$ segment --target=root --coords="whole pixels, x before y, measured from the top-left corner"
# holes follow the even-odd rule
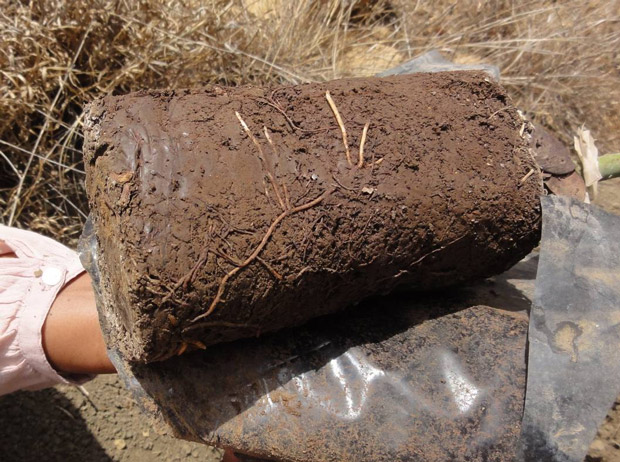
[[[228,280],[256,260],[280,222],[290,215],[309,209],[319,204],[329,195],[335,190],[332,189],[325,192],[313,200],[306,203],[283,212],[272,222],[261,241],[248,258],[225,275],[220,282],[216,295],[206,312],[192,319],[191,322],[193,323],[208,316],[214,311],[221,299],[225,290]]]
[[[178,320],[174,315],[170,314],[167,315],[167,316],[170,323],[173,327],[176,327],[178,324]]]
[[[284,109],[275,99],[275,95],[279,89],[275,89],[267,100],[267,104],[269,105],[281,113],[289,124],[294,130],[307,131],[296,125],[288,115]]]
[[[525,183],[535,172],[535,170],[534,169],[530,169],[528,173],[522,178],[521,179],[518,184],[519,187]]]
[[[206,345],[202,342],[197,340],[188,340],[182,342],[180,348],[173,353],[179,356],[183,354],[187,351],[189,346],[191,345],[196,348],[204,350],[206,349]]]
[[[276,279],[280,281],[283,279],[283,276],[274,269],[273,266],[261,257],[257,257],[257,261],[259,261],[274,277]]]
[[[442,245],[438,248],[431,251],[425,254],[421,257],[409,264],[410,267],[417,265],[427,258],[428,257],[447,248],[466,237],[465,235],[462,235],[449,242],[444,245]]]
[[[337,107],[329,91],[326,91],[325,97],[337,121],[339,127],[341,131],[343,143],[347,160],[349,166],[353,166],[353,163],[348,142],[347,132],[341,116]],[[358,161],[356,165],[358,168],[362,168],[364,164],[364,147],[366,142],[367,134],[370,124],[368,120],[363,129],[359,149]]]
[[[232,264],[237,266],[241,264],[241,261],[230,256],[218,250],[213,251],[212,249],[212,251],[215,255],[219,257],[227,260]]]
[[[327,131],[331,129],[330,127],[311,130],[304,129],[295,124],[278,101],[275,98],[276,93],[281,89],[275,88],[269,97],[265,98],[268,105],[275,109],[283,115],[287,122],[293,130],[298,131],[305,133],[317,133],[323,131]]]
[[[284,206],[283,210],[288,210],[291,208],[290,201],[287,188],[285,183],[282,183],[281,186],[283,192],[284,202]],[[272,149],[274,154],[277,158],[279,157],[278,152],[274,144],[270,134],[266,126],[263,126],[263,130],[266,138]],[[275,179],[274,181],[274,188],[276,188]]]
[[[345,148],[345,152],[348,164],[353,167],[353,165],[348,144],[347,135],[346,129],[342,120],[341,116],[335,103],[331,96],[329,91],[326,91],[325,97],[336,119],[341,131],[343,143]]]
[[[283,182],[282,187],[284,194],[285,205],[286,205],[288,211],[291,207],[290,200],[289,192],[288,194],[288,189],[285,183],[284,184]]]
[[[206,345],[202,342],[198,340],[190,340],[189,343],[190,343],[194,346],[202,350],[206,350]]]
[[[310,235],[315,232],[315,227],[324,219],[324,214],[320,214],[317,218],[308,229],[308,231],[305,235],[300,244],[301,259],[304,263],[306,260],[306,254],[308,246],[310,242]]]
[[[359,150],[359,158],[357,166],[358,168],[362,168],[364,163],[364,159],[363,155],[364,151],[364,147],[366,140],[368,130],[370,125],[370,121],[368,121],[365,125],[363,129]]]
[[[240,112],[235,111],[235,114],[240,123],[242,128],[257,148],[259,153],[259,157],[261,161],[266,172],[267,176],[271,183],[277,199],[283,211],[287,209],[281,197],[280,192],[274,177],[264,155],[261,145],[251,132],[248,126],[239,113]],[[271,138],[268,134],[266,127],[265,132],[269,143],[273,146]]]
[[[166,302],[172,298],[177,290],[182,286],[185,288],[193,281],[198,270],[201,266],[205,264],[208,256],[208,248],[204,247],[200,255],[198,260],[192,269],[184,276],[175,283],[173,287],[171,287],[168,293],[163,297],[161,302],[162,304]]]
[[[187,349],[188,347],[188,343],[184,342],[183,342],[178,350],[177,349],[176,355],[179,356],[183,354]]]
[[[199,329],[207,327],[221,327],[240,328],[244,328],[256,330],[257,326],[247,324],[237,323],[222,321],[215,321],[211,322],[204,322],[192,325],[182,330],[184,334],[190,331]]]
[[[356,190],[352,188],[346,186],[333,174],[332,173],[332,177],[337,184],[342,188],[346,190],[356,192]]]

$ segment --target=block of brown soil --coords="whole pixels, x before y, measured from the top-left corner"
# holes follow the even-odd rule
[[[101,274],[101,310],[108,341],[131,360],[149,362],[208,345],[301,324],[311,318],[345,308],[372,294],[389,292],[402,285],[424,290],[444,287],[502,272],[530,251],[539,238],[541,178],[524,137],[524,124],[503,89],[479,72],[458,72],[344,80],[318,84],[270,88],[253,87],[225,88],[217,86],[184,91],[147,91],[103,98],[90,105],[85,124],[85,160],[89,200],[98,247],[96,256]]]

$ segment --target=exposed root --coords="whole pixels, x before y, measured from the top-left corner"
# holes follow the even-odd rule
[[[489,121],[495,116],[501,112],[507,110],[512,109],[509,107],[504,107],[494,112],[488,117],[487,121]]]
[[[280,192],[274,177],[264,155],[264,153],[260,144],[250,130],[248,126],[239,113],[240,112],[235,111],[235,114],[240,123],[242,128],[257,148],[259,153],[259,157],[263,164],[266,174],[272,185],[274,192],[282,210],[286,210],[285,204],[280,194]],[[266,135],[268,140],[272,145],[270,136]],[[267,135],[267,130],[265,127],[265,132]]]
[[[208,321],[189,326],[183,329],[183,334],[193,330],[196,330],[207,327],[220,327],[241,328],[245,328],[255,330],[257,326],[247,324],[222,321]]]
[[[208,249],[206,246],[202,251],[195,265],[186,275],[179,279],[169,291],[162,299],[161,304],[165,303],[173,297],[175,292],[182,286],[185,288],[193,281],[198,270],[201,266],[205,264],[208,256]]]
[[[263,130],[266,138],[268,142],[271,146],[275,153],[275,146],[273,142],[268,130],[266,126],[263,126]]]
[[[332,189],[325,192],[313,200],[283,212],[272,222],[261,241],[249,257],[238,266],[234,268],[225,275],[220,282],[216,295],[206,312],[192,319],[191,322],[193,323],[208,316],[214,311],[221,299],[225,290],[228,280],[234,276],[243,269],[252,263],[259,255],[269,240],[271,236],[280,222],[290,215],[312,208],[320,203],[330,194],[335,190]]]
[[[535,170],[534,169],[530,169],[530,170],[519,182],[519,187],[525,183],[535,172]]]
[[[351,158],[350,151],[347,138],[347,134],[346,129],[342,120],[341,116],[335,103],[331,96],[329,91],[326,91],[325,97],[336,119],[341,131],[343,142],[345,148],[345,152],[348,164],[353,167],[353,163]]]
[[[274,89],[268,99],[267,104],[269,105],[281,113],[289,124],[294,130],[305,131],[305,130],[295,124],[282,107],[275,99],[275,95],[279,89]]]
[[[282,89],[276,88],[271,94],[268,98],[265,98],[268,105],[275,109],[283,115],[287,122],[293,130],[302,132],[307,133],[318,133],[318,132],[330,130],[330,127],[311,130],[304,129],[299,126],[293,122],[279,102],[275,98],[276,93]]]
[[[346,186],[333,174],[332,173],[332,177],[337,184],[342,188],[346,190],[355,192],[356,190],[352,188]]]
[[[176,327],[178,324],[178,320],[174,315],[170,314],[167,315],[167,316],[170,323],[173,327]]]
[[[283,276],[274,269],[273,266],[261,257],[257,257],[257,261],[259,261],[274,277],[275,278],[280,281],[283,279]]]
[[[273,141],[269,132],[266,126],[263,126],[263,130],[266,138],[271,147],[276,158],[279,157],[278,152]],[[282,210],[287,210],[291,208],[290,201],[287,188],[285,183],[282,183],[281,186],[283,192],[284,202],[284,209]],[[276,186],[274,178],[274,188],[278,187]]]
[[[303,131],[307,131],[300,127],[295,124],[290,118],[283,108],[282,108],[277,104],[273,102],[268,100],[267,104],[275,109],[282,114],[285,118],[287,122],[291,127],[294,130]]]
[[[219,257],[227,260],[232,264],[237,266],[241,264],[241,261],[232,257],[229,255],[221,251],[217,250],[211,250],[215,255]]]
[[[190,340],[189,343],[190,343],[194,346],[202,350],[204,350],[206,349],[206,345],[202,342],[198,340]]]
[[[291,208],[290,199],[289,192],[288,194],[288,189],[285,182],[284,184],[283,182],[282,187],[284,194],[284,196],[285,204],[287,208],[287,210]]]
[[[310,266],[306,266],[295,275],[290,276],[287,278],[289,281],[293,281],[298,279],[305,273],[311,270],[312,269]]]
[[[442,251],[454,244],[458,242],[467,237],[466,235],[462,235],[449,242],[440,246],[440,247],[428,252],[417,259],[408,265],[410,269],[415,266],[418,265],[427,258],[432,255]],[[401,277],[403,275],[409,273],[409,270],[401,270],[398,274],[380,279],[378,282],[382,282],[388,280]]]
[[[177,349],[176,355],[179,356],[183,354],[187,349],[188,347],[188,343],[184,342],[183,342],[178,350]]]
[[[425,254],[421,257],[409,264],[410,267],[414,266],[420,263],[428,257],[447,248],[448,247],[465,238],[467,236],[463,235],[458,237],[444,245]]]
[[[365,125],[363,129],[359,150],[359,158],[357,166],[358,168],[362,168],[364,163],[364,156],[363,158],[364,151],[364,147],[366,140],[368,130],[370,125],[370,121],[368,121]]]
[[[304,262],[306,261],[307,249],[310,242],[309,238],[311,234],[315,233],[315,227],[320,223],[321,223],[324,217],[324,214],[320,214],[317,218],[308,229],[308,232],[304,236],[299,246],[301,255],[301,261]]]
[[[351,156],[346,128],[338,109],[329,91],[326,91],[325,97],[337,121],[339,127],[341,131],[343,143],[347,160],[349,166],[353,166],[353,162]],[[370,124],[368,120],[363,129],[359,149],[358,161],[356,165],[358,168],[362,168],[364,164],[364,147],[366,142],[367,134]]]

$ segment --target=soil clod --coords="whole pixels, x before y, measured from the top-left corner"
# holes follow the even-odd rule
[[[527,254],[539,238],[541,177],[522,132],[523,122],[503,89],[479,72],[457,72],[345,80],[274,88],[249,87],[142,92],[104,98],[92,103],[86,120],[85,159],[89,200],[98,243],[97,260],[100,268],[102,311],[108,343],[120,349],[127,360],[148,362],[219,343],[301,324],[313,317],[341,310],[371,295],[389,292],[400,286],[424,290],[444,287],[499,273]]]

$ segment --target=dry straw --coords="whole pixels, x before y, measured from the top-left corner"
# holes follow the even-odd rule
[[[432,48],[439,48],[447,57],[460,62],[490,62],[502,68],[502,79],[518,106],[538,121],[556,131],[569,145],[576,127],[586,123],[605,152],[620,150],[620,23],[620,0],[600,1],[567,0],[505,1],[440,0],[436,1],[303,0],[115,1],[24,1],[0,0],[0,202],[3,223],[35,229],[74,245],[87,214],[81,158],[83,104],[98,96],[149,87],[186,87],[216,82],[223,84],[317,81],[347,76],[373,74]]]

